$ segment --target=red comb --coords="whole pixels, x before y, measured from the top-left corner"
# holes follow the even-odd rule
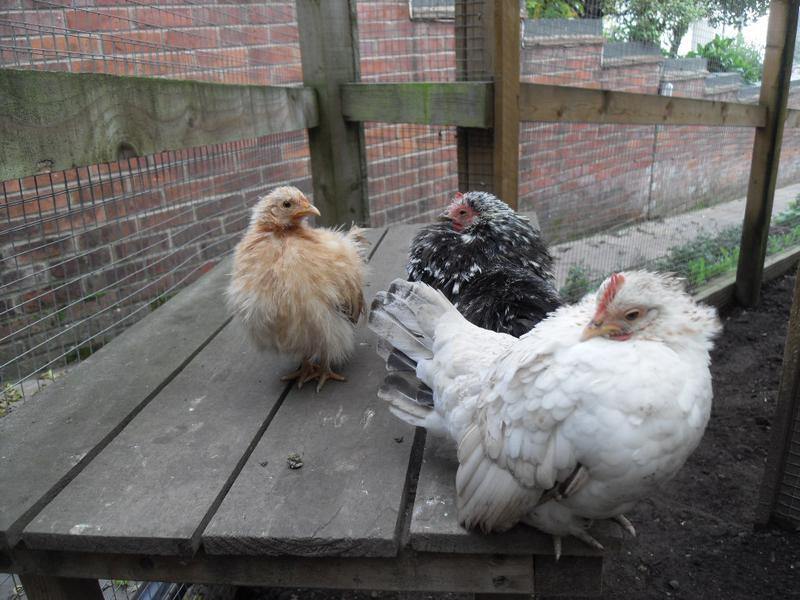
[[[605,313],[610,303],[611,303],[618,292],[620,287],[624,284],[625,280],[624,276],[617,273],[613,273],[610,278],[610,280],[598,304],[597,313]]]
[[[454,196],[454,200],[461,200],[463,197],[463,193],[459,192],[456,192]]]

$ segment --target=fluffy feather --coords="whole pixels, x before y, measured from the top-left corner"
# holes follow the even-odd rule
[[[319,213],[297,188],[281,187],[260,200],[253,209],[250,225],[236,248],[232,276],[227,292],[229,305],[259,349],[271,349],[303,359],[306,372],[298,375],[298,385],[317,376],[321,384],[332,375],[331,366],[343,364],[352,352],[354,344],[354,328],[364,308],[363,285],[366,245],[360,230],[354,227],[347,231],[309,227],[304,217]]]
[[[560,299],[554,287],[551,256],[538,231],[532,227],[527,218],[518,214],[492,194],[485,192],[470,192],[457,195],[438,222],[421,229],[412,242],[407,267],[409,280],[424,282],[443,292],[470,321],[484,328],[520,335],[527,331],[547,313],[560,305]]]
[[[390,294],[382,295],[372,310],[402,323],[405,332],[417,331],[424,351],[407,355],[417,363],[416,375],[433,390],[433,417],[408,394],[405,400],[414,405],[413,420],[397,409],[394,414],[415,424],[436,423],[436,431],[446,430],[459,445],[456,483],[460,521],[467,526],[499,532],[522,520],[556,536],[571,534],[591,544],[598,545],[585,531],[592,519],[619,517],[641,498],[653,493],[675,475],[699,442],[709,417],[711,404],[709,351],[720,326],[714,310],[695,303],[673,278],[645,272],[629,272],[609,278],[596,294],[575,305],[560,308],[520,339],[475,327],[452,308],[448,309],[424,284],[395,281]],[[415,298],[401,306],[399,298]]]

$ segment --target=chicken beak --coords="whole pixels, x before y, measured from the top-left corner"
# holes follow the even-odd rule
[[[622,329],[617,325],[604,323],[602,320],[592,320],[584,329],[581,336],[580,341],[583,342],[595,337],[614,335],[618,335],[623,333]]]
[[[294,213],[294,218],[298,218],[310,216],[321,216],[320,211],[307,200],[305,200],[301,207]]]
[[[448,222],[452,220],[448,210],[446,210],[437,217],[438,222],[439,221],[448,221]]]

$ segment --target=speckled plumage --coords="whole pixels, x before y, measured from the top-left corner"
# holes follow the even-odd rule
[[[518,335],[525,332],[548,312],[561,304],[553,283],[552,258],[538,231],[532,227],[527,218],[518,214],[495,196],[486,192],[469,192],[455,197],[450,209],[462,204],[475,213],[474,219],[459,232],[449,218],[427,226],[416,235],[411,244],[407,269],[410,281],[422,281],[443,292],[471,322],[486,328]],[[508,296],[508,285],[497,286],[505,272],[526,290],[526,295],[516,294]]]
[[[557,536],[570,535],[597,544],[585,531],[592,519],[617,518],[645,496],[653,494],[676,474],[700,441],[709,417],[712,397],[709,352],[720,325],[714,309],[696,304],[675,279],[647,272],[628,272],[616,277],[615,289],[607,279],[596,295],[589,295],[576,305],[559,308],[520,339],[480,329],[467,322],[441,294],[426,286],[396,280],[388,292],[377,295],[370,316],[370,325],[384,341],[417,362],[413,374],[432,388],[433,408],[422,406],[388,379],[379,393],[395,415],[410,423],[453,438],[458,445],[459,468],[456,478],[459,519],[466,527],[478,527],[486,531],[502,531],[521,521]],[[575,477],[574,485],[562,486]]]
[[[561,306],[561,300],[553,285],[552,280],[541,277],[527,269],[507,262],[502,261],[472,279],[464,288],[457,305],[458,310],[471,322],[489,330],[510,334],[518,338],[526,333],[551,312]]]

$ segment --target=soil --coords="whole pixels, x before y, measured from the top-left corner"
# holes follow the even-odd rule
[[[791,305],[794,277],[785,277],[767,284],[757,310],[734,309],[723,315],[724,331],[711,358],[715,396],[711,419],[701,445],[662,496],[644,501],[628,516],[636,526],[637,538],[626,538],[618,551],[608,555],[604,575],[603,600],[642,600],[670,598],[692,600],[735,600],[800,598],[800,533],[776,529],[756,530],[753,525],[766,456],[771,440],[771,425],[777,397],[789,309]],[[236,595],[239,600],[333,600],[450,598],[461,599],[464,595],[405,594],[243,589]]]

